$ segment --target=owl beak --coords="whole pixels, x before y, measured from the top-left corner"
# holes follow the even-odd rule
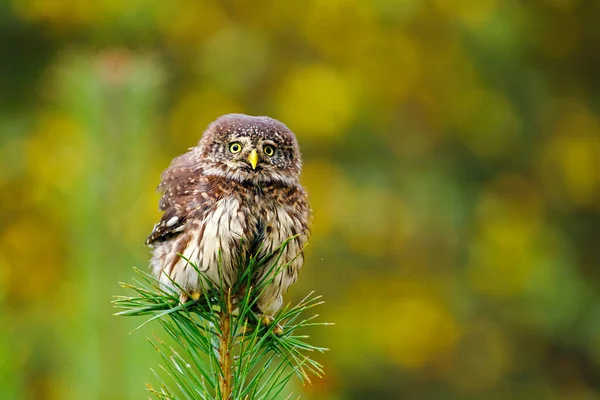
[[[251,165],[253,170],[255,170],[258,163],[258,154],[256,150],[254,148],[249,155],[248,157],[248,161],[249,161]]]

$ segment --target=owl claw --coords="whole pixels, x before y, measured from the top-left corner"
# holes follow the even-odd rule
[[[195,302],[196,302],[200,299],[201,293],[198,291],[191,291],[190,293],[184,292],[180,294],[180,304],[184,304],[188,302],[190,298]]]
[[[261,324],[268,327],[269,326],[273,323],[274,319],[272,316],[263,315],[261,319]],[[278,324],[275,325],[272,330],[273,334],[274,334],[279,337],[283,334],[283,328]]]
[[[183,305],[184,304],[188,302],[189,298],[188,299],[188,294],[184,292],[185,293],[181,293],[179,297],[179,303]]]
[[[274,327],[272,332],[278,337],[281,337],[283,334],[283,328],[278,324]]]
[[[200,295],[201,295],[199,291],[193,291],[190,293],[190,297],[195,301],[198,301],[200,299]]]

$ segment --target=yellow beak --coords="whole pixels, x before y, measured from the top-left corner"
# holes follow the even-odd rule
[[[258,154],[256,150],[254,148],[249,155],[248,157],[248,161],[249,161],[251,165],[253,170],[257,168],[256,167],[258,163]]]

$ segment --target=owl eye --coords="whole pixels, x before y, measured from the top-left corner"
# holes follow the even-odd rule
[[[270,145],[265,145],[263,148],[263,153],[268,156],[273,156],[273,155],[275,151],[274,147]]]
[[[242,149],[242,148],[241,144],[237,142],[234,142],[229,145],[229,151],[232,153],[239,153]]]

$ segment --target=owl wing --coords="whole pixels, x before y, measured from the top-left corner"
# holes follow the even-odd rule
[[[145,244],[150,245],[156,242],[165,240],[177,235],[184,230],[187,223],[191,218],[201,217],[215,204],[216,200],[212,182],[210,178],[202,175],[202,170],[195,166],[194,155],[191,151],[174,159],[171,164],[163,173],[158,188],[163,194],[159,203],[160,210],[164,212],[160,221],[154,227]]]
[[[166,211],[159,222],[155,224],[153,230],[145,242],[146,245],[151,245],[158,241],[165,240],[183,231],[187,222],[191,216],[192,212],[187,212],[179,207],[175,206]]]

